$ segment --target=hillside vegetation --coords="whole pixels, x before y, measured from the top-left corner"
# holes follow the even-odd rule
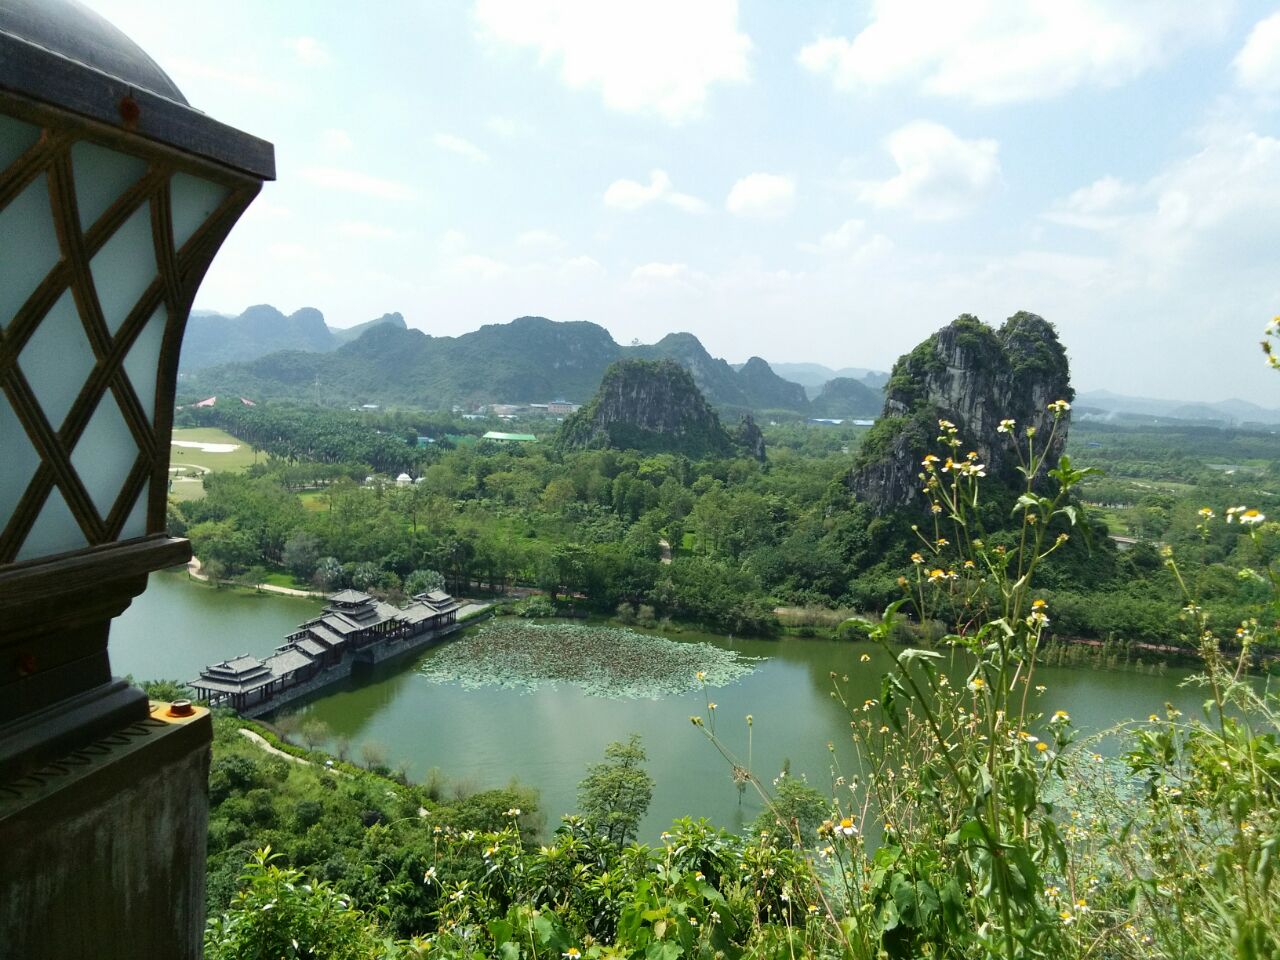
[[[324,353],[295,345],[245,362],[225,364],[192,372],[183,381],[184,395],[246,395],[256,400],[277,398],[345,405],[371,403],[444,410],[455,404],[546,402],[557,398],[582,403],[593,394],[610,364],[622,359],[672,359],[689,371],[698,387],[713,405],[724,410],[782,410],[798,416],[808,410],[804,388],[776,376],[765,361],[754,358],[738,372],[722,359],[713,358],[693,334],[670,334],[654,345],[619,346],[602,326],[586,322],[556,322],[538,317],[523,317],[506,324],[493,324],[457,337],[434,337],[394,322],[379,322],[351,342]]]

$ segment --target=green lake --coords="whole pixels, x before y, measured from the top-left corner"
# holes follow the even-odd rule
[[[849,719],[831,696],[831,672],[849,676],[848,697],[858,703],[877,696],[887,656],[871,646],[813,639],[757,640],[686,633],[671,638],[702,640],[765,660],[749,676],[726,687],[669,697],[658,701],[603,699],[570,686],[524,691],[494,687],[466,690],[456,683],[435,683],[418,674],[414,667],[433,652],[338,687],[296,711],[322,719],[335,734],[350,737],[354,757],[363,742],[374,741],[415,780],[436,766],[452,781],[474,788],[503,786],[513,777],[538,789],[549,826],[575,808],[576,786],[589,763],[601,760],[606,743],[641,733],[657,787],[641,839],[653,839],[679,815],[703,816],[734,830],[757,815],[760,805],[749,794],[740,802],[725,762],[688,718],[705,712],[707,697],[716,702],[717,731],[732,750],[746,755],[746,714],[754,715],[753,767],[764,780],[775,778],[785,765],[821,789],[830,785],[833,753],[848,775],[857,763],[847,735]],[[184,574],[153,574],[149,588],[114,625],[110,648],[114,672],[138,678],[193,679],[204,664],[240,653],[266,656],[294,626],[320,609],[315,601],[208,588],[188,581]],[[1067,709],[1080,730],[1093,732],[1158,711],[1169,701],[1190,714],[1205,699],[1199,691],[1178,686],[1189,671],[1170,668],[1161,674],[1042,666],[1037,679],[1048,687],[1039,704],[1046,712]]]

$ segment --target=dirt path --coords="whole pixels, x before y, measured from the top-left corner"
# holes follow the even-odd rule
[[[660,548],[660,562],[663,564],[672,564],[672,550],[669,542],[665,539],[659,539],[658,543]]]
[[[287,753],[275,747],[259,734],[246,728],[240,728],[239,733],[265,751],[293,763],[304,765],[314,765],[309,761]]]
[[[258,591],[298,597],[315,598],[323,598],[326,594],[316,591],[307,591],[264,583],[253,587]],[[211,577],[201,572],[202,566],[198,558],[193,556],[187,565],[187,572],[192,578],[205,582],[209,582]],[[222,579],[221,583],[244,586],[232,580]]]

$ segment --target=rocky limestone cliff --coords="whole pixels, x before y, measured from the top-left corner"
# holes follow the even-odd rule
[[[680,453],[693,458],[733,455],[734,444],[688,371],[674,360],[626,360],[614,363],[607,369],[594,397],[584,406],[565,420],[557,437],[557,445],[566,449],[606,448]]]
[[[1054,421],[1047,404],[1060,399],[1069,401],[1074,397],[1066,354],[1051,323],[1034,314],[1018,312],[996,331],[966,313],[925,340],[895,364],[887,389],[882,417],[864,440],[848,482],[854,495],[881,513],[913,505],[924,507],[918,474],[924,454],[937,451],[938,419],[955,422],[966,449],[977,450],[990,478],[1011,485],[1018,484],[1017,460],[1005,435],[997,432],[1001,419],[1017,420],[1018,433],[1033,424],[1041,438],[1047,438]],[[1066,443],[1069,417],[1059,424],[1045,466],[1055,465]]]
[[[740,449],[747,455],[752,457],[761,463],[765,463],[767,459],[765,440],[762,432],[751,415],[746,413],[741,419],[734,438]]]

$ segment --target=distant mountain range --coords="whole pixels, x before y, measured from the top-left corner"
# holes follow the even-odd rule
[[[492,324],[458,337],[434,337],[408,327],[400,313],[391,313],[349,328],[330,328],[319,309],[303,308],[287,316],[271,305],[256,305],[236,317],[210,312],[192,312],[183,346],[180,388],[182,395],[226,393],[258,398],[284,398],[339,403],[373,403],[440,408],[455,404],[542,402],[557,398],[583,403],[594,394],[608,365],[620,359],[673,359],[689,370],[698,387],[716,408],[738,411],[770,411],[825,418],[879,417],[888,373],[859,367],[835,369],[816,363],[769,363],[756,356],[736,366],[711,356],[693,333],[673,333],[650,345],[619,346],[605,328],[590,322],[559,322],[528,316],[503,324]],[[1076,417],[1131,423],[1166,421],[1222,425],[1280,425],[1280,412],[1241,400],[1201,403],[1126,396],[1108,391],[1081,391],[1075,402]]]
[[[1075,417],[1091,419],[1113,419],[1122,422],[1147,422],[1177,420],[1181,422],[1223,426],[1242,426],[1247,424],[1280,425],[1280,410],[1266,408],[1248,401],[1233,399],[1215,402],[1195,402],[1126,396],[1105,390],[1079,391],[1075,403]]]
[[[320,311],[308,306],[287,316],[272,305],[253,305],[236,317],[209,311],[192,311],[183,341],[180,369],[187,372],[227,363],[253,360],[279,350],[331,351],[356,339],[373,325],[386,324],[406,329],[405,321],[399,313],[391,313],[347,329],[329,327]]]
[[[287,317],[273,308],[259,305],[234,318],[208,314],[193,316],[183,354],[183,395],[228,393],[258,398],[319,399],[326,402],[397,404],[438,408],[455,404],[542,402],[557,398],[583,403],[595,392],[608,365],[620,359],[672,359],[685,368],[710,402],[721,409],[809,413],[810,403],[802,385],[779,377],[764,359],[753,357],[736,370],[723,359],[712,357],[694,334],[674,333],[651,345],[620,346],[604,328],[590,322],[555,322],[541,317],[524,317],[505,324],[493,324],[457,337],[434,337],[406,326],[398,313],[344,331],[328,328],[318,310],[307,308]],[[881,404],[877,395],[867,409],[845,410],[841,416],[875,416]]]
[[[811,398],[816,397],[825,385],[833,380],[842,378],[860,381],[875,390],[882,390],[890,378],[887,372],[858,367],[850,367],[835,369],[816,363],[787,363],[775,362],[770,365],[778,375],[802,385]]]

